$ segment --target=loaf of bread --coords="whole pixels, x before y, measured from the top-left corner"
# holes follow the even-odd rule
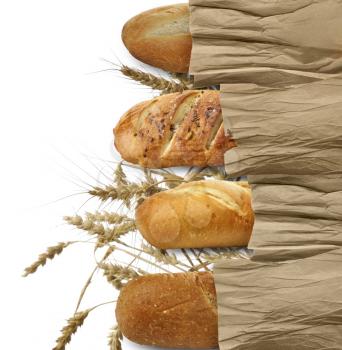
[[[195,272],[193,273],[171,274],[157,274],[143,276],[129,282],[121,291],[116,308],[116,316],[119,327],[125,337],[139,344],[169,348],[205,349],[218,347],[218,327],[216,297],[213,275],[209,272],[201,273]]]
[[[192,41],[189,29],[189,4],[177,4],[153,9],[142,13],[129,20],[125,25],[122,32],[122,39],[129,52],[135,57],[143,62],[170,72],[177,72],[181,73],[188,72],[192,45]]]
[[[232,247],[247,246],[252,232],[254,221],[254,216],[251,204],[251,191],[244,182],[241,186],[238,182],[215,180],[203,180],[183,184],[173,189],[158,193],[146,199],[136,210],[136,223],[138,229],[146,240],[152,245],[162,249],[187,248]]]
[[[114,130],[115,145],[124,160],[149,168],[156,168],[180,166],[213,166],[224,165],[224,153],[236,145],[230,137],[225,135],[219,92],[212,90],[190,90],[182,93],[176,93],[160,96],[148,101],[139,104],[130,109],[120,120]]]

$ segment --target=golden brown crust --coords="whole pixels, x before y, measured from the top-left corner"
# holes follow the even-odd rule
[[[190,90],[182,93],[167,94],[139,104],[130,109],[121,119],[114,130],[115,145],[122,158],[132,163],[139,164],[144,167],[155,168],[178,166],[215,166],[224,164],[224,153],[236,145],[230,137],[225,135],[219,93],[218,91],[208,90],[199,91],[195,90]]]
[[[251,190],[243,183],[215,180],[205,180],[183,184],[173,189],[158,193],[146,199],[136,210],[136,218],[137,228],[149,243],[161,249],[189,248],[228,247],[247,246],[253,229],[254,221],[254,215],[251,204]]]
[[[156,67],[161,68],[167,71],[183,73],[188,72],[192,45],[191,35],[189,29],[189,8],[188,4],[177,4],[153,9],[142,13],[129,20],[125,25],[122,32],[122,39],[125,45],[132,55],[138,59],[146,63]]]
[[[212,273],[206,272],[200,273],[195,272],[179,274],[157,274],[140,277],[128,283],[121,291],[116,308],[116,316],[119,327],[124,335],[130,340],[143,345],[150,345],[169,348],[188,348],[197,349],[214,348],[218,346],[218,327],[215,284]]]

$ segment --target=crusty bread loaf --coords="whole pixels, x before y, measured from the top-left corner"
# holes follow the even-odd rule
[[[158,193],[146,199],[136,210],[136,220],[137,228],[149,243],[161,249],[180,248],[231,247],[240,246],[247,246],[252,232],[254,221],[254,216],[251,204],[251,190],[243,183],[242,187],[238,182],[215,180],[193,181],[183,184],[173,189]]]
[[[130,109],[120,120],[114,130],[115,145],[122,157],[126,161],[150,168],[156,168],[178,166],[215,166],[224,164],[224,153],[230,148],[234,147],[235,143],[230,137],[225,135],[219,93],[218,91],[208,90],[201,91],[191,90],[181,93],[177,93],[160,96],[148,101],[139,104]]]
[[[142,13],[129,20],[125,25],[122,32],[122,38],[125,45],[132,55],[143,62],[170,72],[177,72],[181,73],[188,72],[192,45],[192,41],[189,29],[189,4],[177,4],[153,9]]]
[[[143,345],[150,345],[168,348],[188,348],[197,349],[214,348],[218,346],[218,329],[216,295],[213,275],[209,273],[195,273],[169,274],[157,274],[140,277],[128,283],[121,291],[116,308],[116,316],[119,327],[123,334],[130,340]]]

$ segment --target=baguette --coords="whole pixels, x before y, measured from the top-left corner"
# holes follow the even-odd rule
[[[220,100],[219,92],[212,90],[199,91],[195,90],[190,90],[182,93],[176,93],[160,96],[148,101],[139,104],[130,109],[120,120],[114,129],[115,145],[122,158],[129,162],[150,168],[157,168],[179,166],[213,166],[224,165],[224,153],[236,145],[230,137],[225,135]]]
[[[251,190],[244,183],[215,180],[205,180],[192,182],[183,184],[173,189],[158,193],[146,199],[136,210],[136,220],[137,228],[149,243],[161,249],[221,247],[228,247],[247,246],[252,232],[254,221],[254,216],[251,204]]]
[[[153,9],[142,13],[129,20],[122,29],[122,39],[126,47],[133,56],[143,62],[170,72],[181,73],[188,72],[189,68],[192,44],[192,40],[189,29],[189,8],[188,4],[177,4]]]
[[[212,273],[207,272],[201,273],[196,272],[192,273],[170,274],[157,274],[143,276],[129,282],[121,291],[116,308],[116,318],[120,329],[125,337],[139,344],[169,348],[182,348],[201,349],[218,347],[218,322],[215,285]]]

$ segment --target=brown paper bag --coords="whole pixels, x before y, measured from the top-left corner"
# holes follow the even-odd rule
[[[287,87],[266,87],[254,84],[233,84],[221,86],[222,92],[221,100],[226,131],[234,136],[238,147],[228,152],[225,157],[227,172],[234,177],[249,173],[248,179],[253,188],[253,205],[256,215],[256,222],[249,248],[266,248],[271,251],[280,248],[289,259],[315,254],[321,249],[325,250],[327,246],[342,246],[342,118],[342,75],[303,84],[294,84]]]
[[[253,200],[253,207],[256,217],[252,238],[249,245],[251,249],[263,249],[264,253],[269,252],[273,255],[272,261],[296,259],[311,256],[338,247],[342,247],[342,182],[341,175],[313,176],[256,175],[247,177],[252,184]]]
[[[342,247],[342,225],[342,81],[340,77],[333,78],[276,88],[249,84],[222,86],[222,104],[226,130],[236,139],[238,147],[225,155],[227,171],[234,176],[248,174],[248,180],[252,186],[253,204],[256,220],[249,248],[255,249],[256,254],[251,261],[230,261],[215,268],[216,287],[218,294],[220,349],[276,350],[281,349],[338,349],[342,347],[342,293],[340,285],[342,278]]]
[[[297,258],[299,249],[304,256],[329,246],[342,246],[342,183],[341,179],[342,169],[342,75],[301,84],[296,84],[285,87],[266,87],[254,84],[233,84],[221,86],[222,92],[221,100],[226,131],[233,136],[239,146],[227,152],[225,157],[227,172],[233,176],[247,175],[253,190],[253,205],[256,215],[256,221],[250,247],[289,250],[287,256]]]
[[[190,28],[193,38],[193,48],[190,69],[198,86],[221,84],[221,101],[226,132],[236,140],[238,147],[227,152],[225,159],[227,172],[232,176],[247,175],[253,191],[253,207],[256,215],[255,226],[249,247],[256,250],[252,259],[228,261],[214,267],[218,302],[220,348],[225,349],[267,350],[342,349],[342,139],[342,0],[336,0],[256,0],[191,0]]]
[[[200,85],[229,83],[231,74],[235,74],[236,69],[244,68],[250,70],[265,68],[273,68],[290,71],[309,72],[328,74],[340,73],[342,68],[342,0],[255,0],[190,0],[191,9],[190,28],[193,39],[193,45],[190,69],[191,73],[195,75],[195,81]]]
[[[342,159],[341,155],[342,145],[342,75],[331,78],[303,84],[297,84],[286,87],[271,88],[253,84],[237,84],[221,85],[221,101],[226,131],[232,133],[237,142],[238,147],[227,153],[225,159],[228,173],[234,176],[245,174],[296,174],[300,175],[338,174],[342,172]]]
[[[265,262],[264,256],[255,256],[253,261],[239,259],[216,265],[215,276],[215,281],[218,298],[219,322],[219,341],[221,350],[235,349],[242,350],[309,350],[318,349],[341,350],[342,344],[342,248],[304,259],[288,262]]]

